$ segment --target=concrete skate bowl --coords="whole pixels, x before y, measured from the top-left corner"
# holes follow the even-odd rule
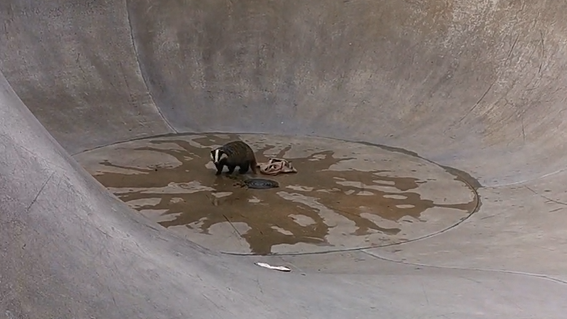
[[[342,1],[331,3],[299,1],[80,1],[6,1],[0,3],[0,214],[0,317],[13,318],[540,318],[562,318],[567,310],[565,302],[567,273],[565,139],[567,5],[560,1]],[[135,176],[165,171],[153,181],[182,176],[176,151],[186,151],[201,159],[210,147],[232,138],[247,140],[265,157],[274,155],[292,158],[299,171],[296,175],[274,177],[283,185],[271,195],[295,199],[322,176],[310,179],[308,174],[321,171],[346,196],[364,183],[366,197],[358,197],[365,206],[387,186],[407,197],[415,193],[427,208],[409,217],[373,220],[380,228],[368,227],[357,215],[344,222],[344,233],[331,233],[341,222],[322,218],[323,229],[315,242],[288,242],[284,248],[251,255],[239,249],[263,240],[246,238],[243,219],[232,229],[213,228],[208,236],[187,236],[157,222],[115,189],[135,188],[136,184],[118,184]],[[370,246],[357,239],[361,227],[380,236]],[[204,160],[199,162],[202,181],[215,174]],[[288,273],[257,266],[257,262],[292,269]],[[188,206],[187,212],[203,210],[203,205]],[[371,175],[383,184],[373,189]],[[134,151],[155,152],[137,158]],[[328,211],[319,206],[315,219]],[[102,162],[108,171],[96,175]],[[317,202],[331,210],[339,206]],[[357,202],[351,199],[346,208],[352,209]],[[413,210],[404,202],[397,208]],[[267,248],[282,248],[279,241]]]

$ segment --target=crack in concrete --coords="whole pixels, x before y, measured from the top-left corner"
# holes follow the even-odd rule
[[[546,280],[563,285],[567,285],[567,280],[563,280],[558,278],[543,274],[525,272],[508,270],[491,269],[470,267],[462,267],[442,266],[407,262],[403,261],[399,261],[381,256],[375,253],[363,250],[361,252],[374,258],[384,261],[400,264],[414,266],[433,268],[442,269],[447,269],[465,271],[469,271],[488,272],[522,276]]]

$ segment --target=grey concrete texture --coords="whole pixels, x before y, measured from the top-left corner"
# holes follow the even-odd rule
[[[567,122],[564,117],[567,76],[567,2],[554,0],[524,1],[268,1],[153,1],[5,0],[0,3],[0,281],[0,316],[15,318],[564,318],[567,308],[567,240],[565,146]],[[225,255],[202,248],[144,219],[103,188],[70,155],[100,146],[165,133],[210,131],[315,135],[384,144],[414,151],[424,158],[468,172],[480,182],[481,207],[471,218],[457,227],[420,241],[384,248],[318,255],[251,257]],[[288,274],[254,266],[255,260],[292,267]]]
[[[350,250],[357,248],[389,246],[402,242],[419,240],[456,226],[475,213],[480,204],[474,185],[476,181],[463,179],[455,172],[408,153],[361,143],[351,143],[334,139],[303,136],[299,137],[255,134],[177,134],[177,135],[135,140],[98,148],[77,154],[73,158],[111,192],[123,201],[149,219],[210,250],[234,254],[300,254]],[[267,157],[286,157],[299,172],[268,177],[279,183],[279,187],[268,190],[255,190],[238,186],[239,175],[217,177],[215,166],[210,158],[210,150],[232,140],[242,140],[254,149],[256,161],[265,163]]]

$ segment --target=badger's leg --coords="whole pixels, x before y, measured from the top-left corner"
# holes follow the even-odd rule
[[[255,159],[251,161],[250,162],[250,170],[251,170],[253,174],[257,174],[257,163]]]
[[[217,169],[217,171],[215,175],[220,175],[222,172],[224,165],[225,164],[216,163],[215,165]]]
[[[227,163],[228,170],[228,174],[232,174],[234,171],[236,167],[235,165],[228,165]]]
[[[247,172],[249,168],[249,162],[247,161],[240,165],[239,172],[240,174],[244,174],[247,173]]]

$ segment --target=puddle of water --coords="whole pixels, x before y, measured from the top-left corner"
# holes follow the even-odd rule
[[[77,160],[99,181],[123,201],[165,227],[181,232],[205,247],[225,251],[260,254],[279,252],[318,251],[334,249],[376,246],[408,240],[448,227],[474,211],[477,204],[477,196],[473,189],[438,166],[411,156],[361,144],[340,142],[326,139],[305,139],[260,135],[207,134],[160,137],[123,143],[82,153],[76,156]],[[290,159],[299,173],[274,176],[257,176],[277,180],[281,188],[256,190],[236,186],[235,180],[224,175],[216,176],[209,155],[212,148],[237,139],[245,140],[254,148],[258,162],[266,162],[269,156]],[[441,220],[434,216],[438,210],[445,217]],[[234,243],[235,239],[246,241],[246,246]],[[435,219],[434,225],[426,225],[427,219]],[[224,228],[212,227],[227,224]]]

